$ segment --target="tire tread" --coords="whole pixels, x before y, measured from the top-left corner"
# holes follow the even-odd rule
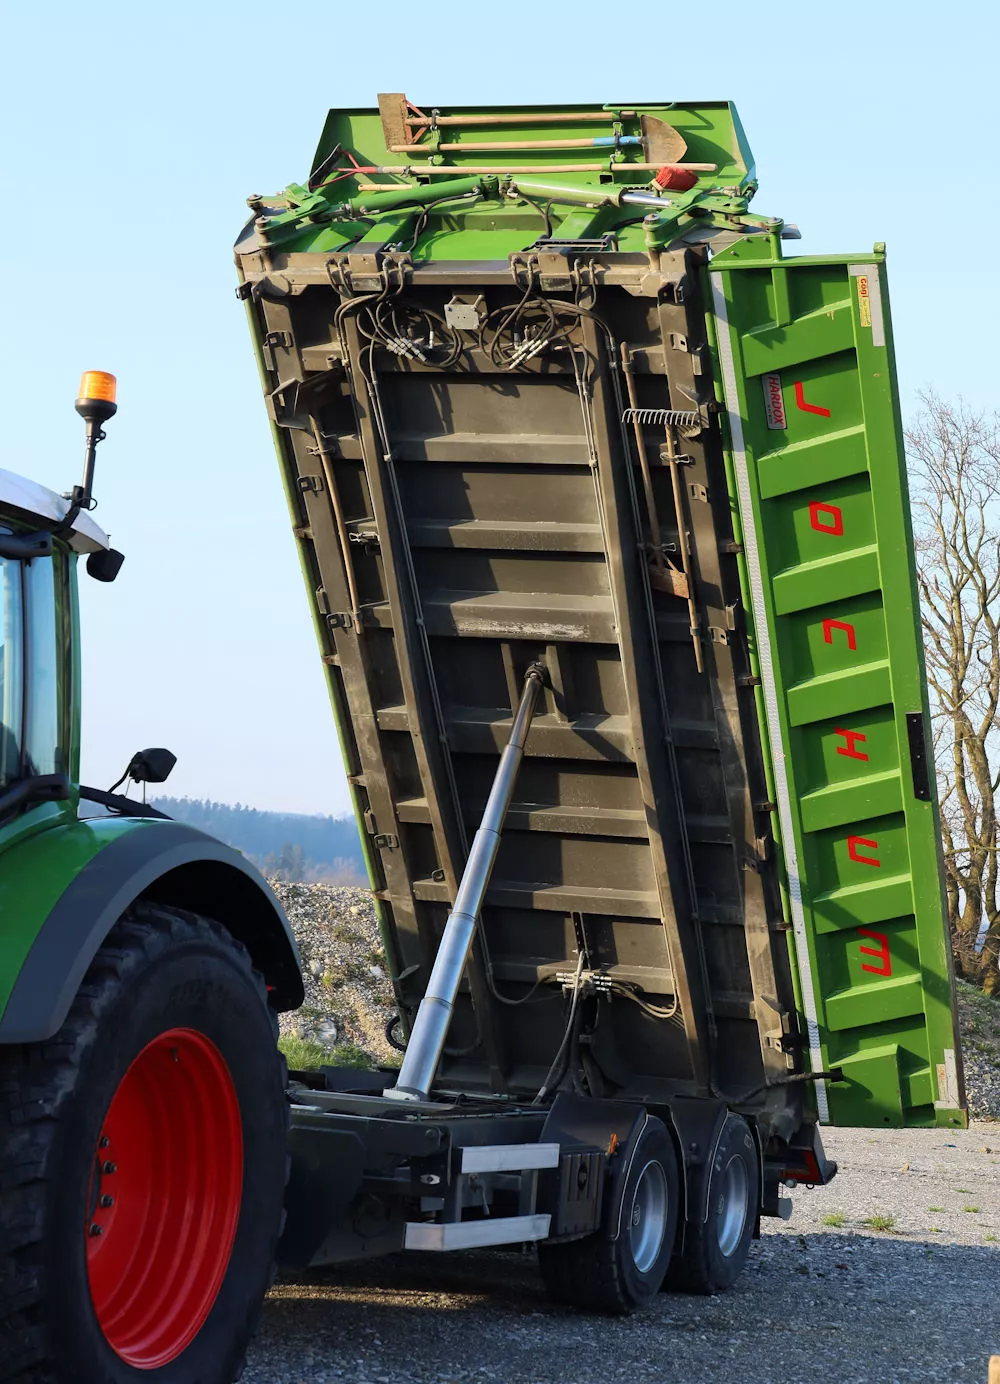
[[[52,1340],[45,1314],[46,1285],[41,1250],[45,1236],[48,1195],[47,1165],[57,1131],[61,1105],[74,1089],[82,1059],[97,1039],[102,1015],[131,977],[182,941],[211,939],[232,951],[266,1007],[268,995],[263,977],[253,968],[247,949],[220,924],[196,914],[151,903],[134,904],[114,927],[88,969],[60,1033],[43,1044],[0,1048],[0,1331],[0,1378],[7,1384],[63,1384],[54,1374]],[[240,1356],[232,1361],[231,1380],[242,1374],[246,1351],[241,1342]],[[258,1305],[246,1325],[247,1341],[255,1330],[261,1309]],[[277,1245],[277,1233],[272,1248],[272,1264]],[[271,1010],[275,1033],[278,1018]],[[282,1056],[282,1075],[288,1077]]]

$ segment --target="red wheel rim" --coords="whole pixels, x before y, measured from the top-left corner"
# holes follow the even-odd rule
[[[239,1103],[228,1067],[217,1046],[196,1030],[177,1028],[163,1033],[139,1052],[122,1079],[105,1117],[90,1189],[89,1214],[85,1228],[89,1286],[97,1320],[108,1343],[125,1363],[137,1369],[155,1370],[178,1357],[196,1336],[210,1313],[226,1272],[236,1232],[242,1196],[243,1146]]]

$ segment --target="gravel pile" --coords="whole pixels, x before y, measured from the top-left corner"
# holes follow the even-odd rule
[[[306,999],[301,1010],[281,1017],[282,1034],[317,1043],[335,1054],[346,1042],[358,1047],[377,1063],[398,1063],[398,1055],[385,1040],[385,1024],[396,1011],[371,895],[366,889],[315,884],[294,884],[270,881],[287,912],[299,945],[305,979]],[[960,982],[958,987],[960,1019],[970,1114],[977,1119],[1000,1120],[1000,1002]]]
[[[971,1116],[982,1119],[1000,1120],[1000,1000],[990,997],[962,982],[958,982],[958,991],[960,1022],[968,1100]]]
[[[347,1043],[360,1049],[378,1064],[398,1062],[398,1056],[385,1039],[385,1026],[395,1009],[372,897],[367,890],[318,884],[300,884],[271,880],[271,885],[286,910],[299,947],[305,986],[305,1002],[299,1010],[280,1016],[281,1036],[303,1039],[330,1050],[333,1060]]]

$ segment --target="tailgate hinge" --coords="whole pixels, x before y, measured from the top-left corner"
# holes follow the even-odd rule
[[[399,843],[397,836],[391,833],[382,833],[378,831],[376,821],[372,809],[365,809],[363,817],[366,832],[372,837],[373,843],[377,848],[389,850],[397,848]]]

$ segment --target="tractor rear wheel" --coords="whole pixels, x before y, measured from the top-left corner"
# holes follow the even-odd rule
[[[0,1377],[15,1384],[122,1384],[144,1377],[157,1384],[228,1384],[238,1373],[271,1277],[287,1176],[285,1072],[265,987],[245,951],[220,925],[186,912],[139,904],[116,926],[90,968],[60,1034],[44,1045],[0,1051],[0,1332]]]

